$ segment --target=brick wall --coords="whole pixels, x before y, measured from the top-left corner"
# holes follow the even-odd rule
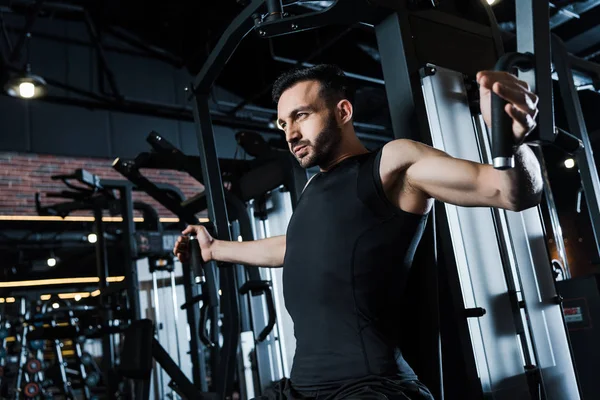
[[[30,216],[37,215],[34,196],[36,192],[41,192],[41,205],[47,205],[68,200],[45,197],[47,192],[56,192],[68,189],[61,180],[51,180],[52,175],[73,173],[75,169],[82,168],[104,179],[112,179],[123,180],[127,179],[112,168],[113,159],[66,157],[18,153],[0,152],[0,215],[15,215]],[[169,183],[179,188],[187,198],[203,191],[202,185],[185,173],[167,170],[142,170],[143,174],[154,183]],[[145,202],[155,207],[161,217],[174,217],[174,215],[144,193],[133,192],[133,200]],[[73,215],[91,215],[91,212],[79,212]]]

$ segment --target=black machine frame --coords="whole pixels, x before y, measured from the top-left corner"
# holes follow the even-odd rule
[[[430,144],[431,140],[420,82],[419,70],[430,61],[417,52],[417,41],[412,34],[410,18],[418,13],[409,10],[409,1],[393,1],[337,1],[324,10],[286,18],[280,1],[253,0],[225,31],[191,85],[194,99],[194,114],[210,221],[214,223],[217,235],[224,240],[230,239],[227,224],[228,219],[214,139],[214,135],[208,103],[210,90],[220,72],[244,37],[253,30],[262,38],[269,38],[334,24],[354,24],[359,23],[373,27],[377,36],[391,119],[395,138],[410,138]],[[536,137],[543,142],[554,142],[556,134],[554,126],[551,74],[551,49],[548,1],[540,0],[518,1],[516,9],[518,34],[517,40],[518,52],[534,54],[534,70],[521,75],[540,96],[540,115]],[[233,380],[235,352],[237,348],[240,324],[236,298],[226,295],[235,293],[236,283],[229,267],[219,270],[225,305],[224,339],[217,385],[218,394],[222,399],[230,394]],[[496,23],[488,6],[484,4],[491,20],[488,27],[434,10],[419,12],[418,18],[458,31],[487,37],[493,44],[493,63],[503,52]],[[429,309],[428,333],[422,338],[428,345],[431,362],[428,369],[429,375],[424,377],[436,398],[443,398],[443,378],[441,364],[438,298],[424,306]],[[430,251],[423,261],[430,267],[423,280],[427,293],[437,293],[437,253]],[[436,248],[434,231],[439,231],[444,218],[435,218],[422,240],[425,246]],[[266,4],[269,17],[262,19],[258,11]],[[468,369],[471,375],[477,372],[473,364]],[[466,352],[464,360],[473,360]],[[487,69],[494,65],[488,63]],[[595,189],[589,196],[595,195]]]

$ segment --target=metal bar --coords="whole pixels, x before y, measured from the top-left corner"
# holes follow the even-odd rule
[[[208,392],[208,385],[206,379],[207,375],[206,364],[203,348],[200,339],[199,332],[200,310],[196,305],[195,307],[187,307],[186,310],[190,336],[190,354],[192,365],[192,375],[195,386],[204,392]],[[186,303],[191,302],[193,298],[197,297],[200,293],[198,286],[194,281],[194,275],[192,270],[189,266],[184,264],[182,269],[183,271],[183,280],[185,300]]]
[[[324,51],[336,43],[347,34],[354,28],[354,26],[350,26],[317,48],[317,50],[312,53],[303,60],[298,60],[296,65],[300,66],[303,62],[307,62],[311,60],[319,55]],[[271,83],[262,88],[258,92],[253,95],[248,97],[233,107],[235,108],[227,112],[231,115],[253,102],[262,96],[267,92],[271,90],[272,85]],[[272,40],[269,40],[269,44],[271,55],[274,55],[273,45]]]
[[[156,185],[140,173],[137,165],[131,161],[123,161],[117,158],[113,164],[113,168],[126,177],[130,181],[180,218],[187,223],[193,224],[197,223],[197,219],[195,219],[194,214],[189,212],[184,209],[179,201],[170,196]]]
[[[570,5],[571,11],[577,15],[580,15],[600,5],[600,1],[596,0],[589,0],[581,3],[577,3]],[[567,22],[573,18],[573,16],[565,13],[558,13],[550,18],[550,24],[551,30]]]
[[[102,68],[108,79],[113,94],[117,97],[122,97],[118,89],[114,74],[109,67],[104,52],[104,50],[101,43],[94,24],[87,10],[84,10],[83,15],[84,15],[84,19],[90,38],[96,49],[98,59],[101,64]]]
[[[393,130],[395,138],[407,138],[422,141],[427,144],[431,144],[425,104],[421,92],[421,85],[419,73],[419,64],[410,29],[407,9],[400,12],[391,14],[375,28],[380,55]],[[414,127],[415,117],[417,117],[419,130]]]
[[[61,43],[79,45],[79,46],[94,47],[93,43],[86,41],[67,37],[44,32],[40,32],[32,31],[31,34],[37,38],[41,38],[49,40],[57,41]],[[149,58],[157,58],[145,52],[136,51],[129,49],[108,45],[103,45],[104,49],[112,52],[140,57]],[[20,34],[25,32],[24,30],[13,27],[8,27],[7,30],[8,32]]]
[[[254,22],[252,17],[259,9],[263,4],[265,0],[253,0],[232,22],[227,28],[223,34],[195,79],[193,84],[194,92],[209,93],[211,88],[220,72],[244,37],[254,28]]]
[[[194,104],[195,108],[195,116],[202,172],[205,184],[209,220],[213,222],[217,237],[222,240],[231,240],[220,169],[217,157],[213,128],[210,115],[208,94],[202,94],[197,92]],[[239,301],[234,268],[226,267],[219,270],[222,294],[220,301],[223,315],[223,346],[221,350],[217,370],[212,370],[213,376],[216,380],[216,392],[223,398],[231,394],[232,387],[235,371],[235,363],[240,331]],[[203,87],[205,82],[201,80],[198,86]],[[215,307],[217,314],[219,307]],[[236,49],[230,48],[232,52]]]
[[[158,342],[160,342],[160,332],[161,328],[160,309],[159,301],[158,288],[156,274],[156,270],[152,270],[152,279],[153,301],[154,315],[155,339]],[[155,368],[154,373],[158,375],[157,379],[158,383],[159,398],[164,398],[165,394],[165,387],[164,380],[161,368]]]
[[[273,20],[280,19],[283,17],[283,8],[281,0],[268,0],[266,1],[268,16],[267,14],[266,20],[269,21]]]
[[[375,26],[375,30],[380,56],[392,125],[395,138],[407,138],[420,141],[432,145],[432,137],[428,122],[427,109],[422,91],[418,60],[409,24],[408,12],[406,8],[397,10]],[[429,225],[422,237],[420,248],[415,257],[416,265],[427,266],[421,270],[418,282],[423,293],[432,293],[433,297],[426,299],[418,306],[421,313],[428,316],[419,332],[424,345],[418,349],[427,352],[427,356],[419,359],[420,373],[422,380],[426,381],[435,398],[441,398],[443,391],[443,382],[439,318],[437,262],[437,254],[435,244],[435,218]]]
[[[152,354],[154,358],[161,366],[172,380],[178,392],[182,394],[185,399],[205,399],[210,397],[202,395],[189,380],[181,370],[177,366],[170,356],[154,337],[152,340]]]
[[[39,13],[43,6],[44,0],[36,0],[33,10],[28,14],[25,25],[23,29],[23,34],[19,36],[18,40],[10,56],[9,61],[11,62],[15,62],[19,56],[22,48],[25,43],[26,39],[30,33],[30,30],[34,23]]]
[[[588,49],[598,43],[600,36],[600,26],[596,26],[581,33],[565,42],[565,46],[571,53],[575,54],[580,53]]]
[[[535,134],[543,141],[552,143],[555,137],[554,120],[551,60],[550,31],[549,18],[549,4],[547,0],[515,1],[516,10],[517,42],[517,50],[522,53],[534,53],[534,67],[532,71],[519,73],[520,79],[527,81],[532,89],[539,97],[538,110],[538,122]]]
[[[553,60],[555,68],[558,74],[560,90],[566,113],[570,133],[578,137],[583,143],[583,150],[578,153],[576,157],[585,194],[598,257],[600,258],[600,180],[594,158],[592,146],[587,130],[577,91],[574,84],[569,55],[565,46],[561,39],[553,34],[552,39]]]
[[[271,21],[267,21],[257,24],[258,32],[260,36],[266,38],[301,32],[318,28],[324,26],[336,24],[340,25],[360,23],[364,25],[371,25],[378,21],[382,15],[382,9],[373,6],[364,1],[358,0],[347,0],[343,1],[337,0],[329,7],[322,10],[290,17],[283,19]]]
[[[109,27],[107,32],[125,43],[143,50],[144,54],[166,62],[176,67],[180,68],[184,65],[184,61],[180,58],[170,53],[165,50],[149,44],[126,31],[116,27]]]
[[[418,11],[412,13],[413,16],[440,24],[449,26],[455,29],[474,34],[482,37],[493,38],[493,33],[488,26],[460,17],[448,13],[433,9]],[[490,7],[486,3],[485,7]]]
[[[136,244],[133,238],[135,231],[135,225],[133,219],[132,185],[128,184],[124,184],[112,185],[108,182],[102,181],[102,186],[106,188],[113,186],[119,190],[122,220],[122,233],[123,257],[125,281],[127,282],[127,294],[132,320],[136,321],[141,319],[141,311],[139,295],[139,283],[135,258],[137,253]]]
[[[97,270],[98,277],[100,277],[99,286],[102,293],[108,286],[107,278],[109,273],[108,268],[108,262],[104,223],[102,219],[103,215],[103,209],[97,206],[94,208],[95,226],[95,231],[97,238],[95,246]],[[102,364],[103,379],[107,388],[107,393],[115,393],[114,380],[112,376],[112,367],[114,364],[114,358],[113,335],[103,335],[102,340]],[[107,323],[112,320],[112,315],[107,299],[103,296],[100,300],[103,306],[101,312],[102,322]]]
[[[345,76],[352,79],[358,80],[363,82],[372,83],[378,85],[378,86],[385,85],[385,81],[377,78],[374,78],[363,75],[350,72],[344,71]],[[305,62],[300,62],[300,63],[296,60],[283,57],[272,54],[272,57],[274,61],[295,65],[299,65],[305,67],[312,67],[316,65],[316,64]]]
[[[537,146],[531,146],[532,149],[536,155],[541,166],[542,175],[544,180],[544,196],[546,201],[546,205],[550,219],[550,223],[552,227],[552,233],[560,260],[565,271],[565,279],[570,279],[571,275],[565,246],[563,233],[554,197],[552,190],[547,168],[541,147]]]

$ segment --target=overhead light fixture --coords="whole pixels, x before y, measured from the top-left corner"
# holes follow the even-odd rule
[[[53,303],[52,306],[53,309],[58,309],[60,307],[59,303]]]
[[[487,3],[490,5],[494,5],[496,2],[496,0],[487,0]]]
[[[27,42],[25,71],[17,73],[10,77],[4,86],[4,89],[8,95],[14,97],[28,99],[41,97],[46,94],[46,81],[41,77],[32,73],[31,70],[31,66],[29,62],[30,50],[31,32],[26,33]]]
[[[569,169],[573,168],[575,165],[575,160],[571,158],[569,158],[564,161],[564,163],[565,167]]]
[[[27,71],[25,72],[14,76],[7,81],[4,87],[7,94],[13,97],[28,99],[42,97],[46,92],[46,83],[44,79]]]
[[[47,264],[49,267],[53,267],[56,266],[57,262],[57,259],[54,257],[49,257],[47,260]]]

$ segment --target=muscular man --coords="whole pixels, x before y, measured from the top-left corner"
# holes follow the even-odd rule
[[[283,267],[283,289],[286,307],[293,319],[297,346],[290,378],[277,383],[262,399],[432,399],[431,394],[402,357],[395,342],[403,328],[399,301],[416,247],[420,239],[434,199],[461,206],[484,206],[519,211],[539,204],[543,184],[539,165],[532,151],[521,143],[535,125],[537,97],[530,91],[526,83],[507,73],[485,71],[478,74],[483,118],[490,125],[491,90],[508,101],[505,112],[513,118],[516,168],[505,171],[496,170],[491,166],[454,158],[440,151],[420,143],[403,139],[391,141],[377,151],[369,152],[358,139],[353,128],[353,107],[343,73],[335,66],[321,65],[287,72],[275,81],[272,97],[277,104],[279,126],[284,132],[291,151],[303,167],[319,166],[320,170],[308,183],[291,218],[286,235],[249,242],[230,242],[213,239],[202,226],[190,226],[182,234],[197,234],[204,259],[267,267]],[[187,239],[181,236],[173,251],[183,261],[187,256]]]

